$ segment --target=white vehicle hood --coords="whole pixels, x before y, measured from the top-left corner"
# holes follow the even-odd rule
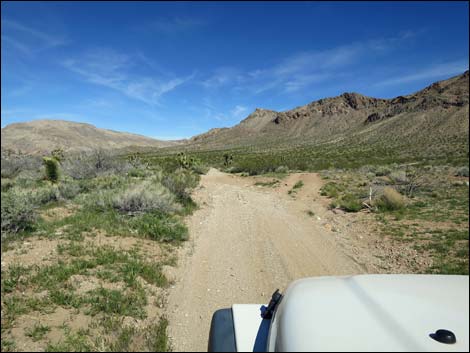
[[[360,275],[347,277],[321,277],[299,280],[289,286],[272,320],[268,341],[268,351],[469,351],[469,283],[468,276],[410,275]],[[256,326],[260,327],[259,305],[243,306],[233,306],[237,350],[243,347],[252,351],[254,347],[253,338],[257,337]],[[457,342],[453,344],[440,343],[429,336],[440,329],[450,330],[455,334]]]

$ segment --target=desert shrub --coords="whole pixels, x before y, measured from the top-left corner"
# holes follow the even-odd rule
[[[192,165],[191,170],[200,175],[205,174],[209,171],[210,168],[209,167],[205,165],[200,162],[197,162]]]
[[[76,182],[75,182],[69,181],[71,182],[61,183],[58,185],[58,189],[59,193],[61,199],[72,199],[82,191],[82,189],[80,185]]]
[[[190,190],[194,188],[198,185],[200,177],[196,174],[190,171],[180,168],[175,171],[175,172],[164,177],[161,183],[167,188],[180,200],[184,200],[190,198]]]
[[[45,168],[45,175],[46,179],[50,181],[56,183],[59,179],[59,165],[58,160],[52,157],[43,157],[43,161]]]
[[[88,157],[84,154],[80,154],[82,155],[77,155],[71,156],[62,162],[62,168],[65,174],[73,178],[78,180],[92,178],[96,176],[96,171],[95,166],[90,158],[86,158]]]
[[[62,168],[65,174],[75,179],[86,179],[95,177],[99,175],[116,174],[124,175],[134,168],[128,161],[121,159],[104,150],[96,150],[91,152],[72,155],[62,162]]]
[[[36,205],[43,205],[53,201],[57,201],[60,200],[60,193],[57,185],[45,185],[45,186],[38,188],[35,190],[31,192],[31,198]]]
[[[175,203],[175,199],[168,189],[160,184],[146,181],[136,185],[133,185],[117,194],[112,199],[112,206],[120,212],[132,213],[158,211],[167,214],[178,210],[179,208]]]
[[[394,171],[389,174],[389,178],[394,182],[398,184],[403,184],[409,182],[409,179],[406,172],[402,170],[400,171]]]
[[[461,167],[456,170],[455,176],[469,177],[469,167],[465,166]]]
[[[397,210],[401,209],[405,207],[405,198],[399,192],[394,189],[390,187],[385,187],[381,196],[376,200],[375,205],[378,209],[390,211]]]
[[[302,180],[299,180],[298,183],[297,181],[293,187],[293,189],[301,189],[299,188],[303,187],[304,184]]]
[[[381,166],[376,169],[375,174],[377,176],[385,176],[390,174],[391,173],[391,169],[389,167],[383,166]]]
[[[9,191],[2,193],[1,210],[1,227],[2,239],[8,234],[14,234],[24,230],[28,230],[33,228],[36,217],[34,205],[25,193],[14,188]]]
[[[284,166],[280,166],[276,168],[275,171],[277,173],[287,173],[289,171],[288,167]]]
[[[339,193],[345,190],[344,186],[338,184],[334,182],[328,182],[328,183],[324,185],[321,189],[321,195],[324,196],[332,197],[333,198],[338,197]]]
[[[348,212],[357,212],[361,210],[362,208],[362,202],[355,195],[351,194],[347,194],[343,196],[338,200],[337,205],[342,209]]]
[[[154,240],[167,242],[176,241],[183,241],[188,239],[188,229],[178,218],[164,214],[160,212],[150,212],[152,213],[147,213],[135,218],[132,222],[132,227],[138,231],[138,233]]]

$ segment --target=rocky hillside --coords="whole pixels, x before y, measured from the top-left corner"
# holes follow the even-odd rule
[[[176,144],[170,141],[161,141],[139,135],[96,128],[95,126],[89,124],[57,120],[36,120],[31,122],[19,123],[13,123],[1,129],[1,145],[2,149],[9,149],[26,153],[45,153],[57,148],[61,148],[67,151],[87,151],[99,148],[108,149],[113,149],[126,148],[135,146],[142,147],[163,147]]]
[[[460,140],[468,138],[469,75],[467,71],[461,75],[435,83],[416,93],[391,99],[382,99],[369,97],[356,93],[345,93],[337,97],[322,99],[285,112],[257,109],[239,124],[231,128],[219,129],[192,138],[189,142],[192,147],[204,149],[232,147],[244,145],[293,143],[298,144],[315,144],[348,139],[365,142],[375,142],[381,140],[400,140],[404,143],[420,141],[430,143],[436,140],[457,138]]]

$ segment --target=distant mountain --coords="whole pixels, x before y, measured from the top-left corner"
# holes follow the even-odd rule
[[[58,120],[35,120],[35,121],[20,123],[13,123],[1,129],[1,145],[2,149],[9,149],[26,153],[46,153],[56,148],[61,148],[67,151],[75,152],[82,151],[88,151],[99,148],[106,149],[118,149],[134,147],[162,147],[174,145],[177,142],[167,141],[162,141],[139,135],[97,128],[89,124]]]
[[[416,93],[391,99],[372,98],[356,93],[345,93],[337,97],[321,99],[300,107],[283,112],[261,109],[257,109],[245,119],[232,128],[214,129],[209,132],[190,139],[186,148],[207,149],[243,146],[292,144],[320,144],[348,139],[354,142],[372,142],[392,140],[403,143],[414,142],[431,143],[437,140],[457,138],[461,141],[468,137],[469,129],[468,115],[469,111],[469,72],[467,71],[461,75],[435,83]]]

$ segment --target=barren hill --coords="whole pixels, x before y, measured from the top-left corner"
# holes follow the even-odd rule
[[[347,139],[364,142],[374,142],[385,139],[400,140],[404,142],[425,140],[429,142],[448,138],[461,140],[468,137],[469,87],[469,72],[467,71],[461,75],[435,83],[416,93],[391,99],[384,99],[369,97],[356,93],[344,93],[337,97],[321,99],[285,112],[257,109],[237,125],[231,128],[218,129],[192,138],[189,142],[190,147],[200,149],[222,148],[251,145],[294,143],[299,144],[315,144],[340,141]]]
[[[41,153],[50,151],[56,148],[62,148],[67,151],[85,151],[98,148],[109,149],[114,149],[125,148],[134,146],[145,147],[163,147],[175,144],[175,142],[167,141],[162,141],[139,135],[97,128],[89,124],[58,120],[37,120],[29,122],[11,124],[1,129],[1,145],[2,149],[10,149],[27,153]]]

